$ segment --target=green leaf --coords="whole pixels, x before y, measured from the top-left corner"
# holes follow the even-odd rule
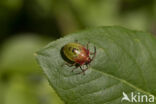
[[[156,96],[156,46],[155,48],[156,41],[155,37],[148,33],[138,31],[134,31],[130,30],[120,27],[114,26],[116,27],[103,27],[95,28],[80,32],[72,34],[60,39],[53,42],[49,44],[38,52],[37,52],[36,56],[39,63],[42,68],[47,76],[52,87],[53,87],[64,103],[69,104],[121,104],[121,100],[123,96],[122,93],[125,92],[130,97],[132,91],[136,94],[140,93],[140,95],[151,95]],[[96,46],[97,52],[95,59],[91,62],[90,67],[85,73],[85,75],[81,74],[74,74],[81,71],[78,67],[73,74],[71,71],[73,67],[63,66],[64,61],[60,54],[60,51],[63,46],[69,42],[74,42],[74,40],[78,40],[82,44],[86,45],[89,41],[90,43],[89,47],[91,52],[93,50],[93,46]],[[131,104],[130,102],[124,101],[123,104]]]

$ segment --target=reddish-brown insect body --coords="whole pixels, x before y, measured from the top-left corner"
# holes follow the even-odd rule
[[[81,51],[75,59],[75,62],[81,65],[85,64],[89,64],[91,61],[89,54],[90,54],[89,50],[87,50],[84,46],[83,48],[82,46]]]
[[[96,54],[96,47],[94,47],[94,53],[91,53],[88,48],[88,43],[86,48],[85,46],[84,46],[78,43],[69,43],[67,44],[63,47],[61,51],[62,53],[62,55],[65,60],[65,61],[69,62],[66,64],[69,66],[76,66],[72,71],[77,68],[78,68],[79,66],[83,73],[84,72],[88,69],[88,63],[89,65],[94,58]],[[85,68],[80,67],[82,66],[84,65],[87,67]],[[93,55],[91,58],[90,55]]]

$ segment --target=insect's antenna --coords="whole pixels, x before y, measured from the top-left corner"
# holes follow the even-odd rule
[[[91,61],[95,58],[96,54],[96,47],[94,45],[94,55],[91,60]]]
[[[89,40],[86,46],[87,50],[89,50],[89,46],[90,42]]]

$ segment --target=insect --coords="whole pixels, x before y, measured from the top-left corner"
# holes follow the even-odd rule
[[[79,68],[83,71],[82,72],[80,72],[85,74],[84,72],[88,69],[88,65],[92,62],[96,55],[96,48],[94,45],[94,53],[90,52],[88,47],[88,43],[86,47],[81,44],[77,42],[70,42],[72,43],[68,43],[62,47],[61,52],[61,54],[63,58],[67,63],[65,64],[68,65],[70,67],[74,66],[76,67],[72,69],[72,73],[76,68],[81,67]],[[86,68],[82,68],[82,66],[84,66],[85,64]],[[91,56],[92,54],[92,58]]]

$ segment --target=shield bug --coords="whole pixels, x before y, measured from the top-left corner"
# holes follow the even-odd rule
[[[66,65],[71,66],[69,67],[75,66],[74,70],[73,68],[72,71],[73,72],[76,68],[80,67],[80,69],[83,71],[80,73],[84,73],[88,68],[88,65],[92,62],[95,57],[96,53],[96,47],[94,47],[94,53],[90,52],[89,47],[88,49],[88,45],[87,43],[86,47],[81,44],[77,42],[70,42],[72,43],[68,43],[62,47],[61,52],[61,54],[63,58],[66,62]],[[85,66],[87,67],[83,68],[82,67],[82,66],[86,65]]]

